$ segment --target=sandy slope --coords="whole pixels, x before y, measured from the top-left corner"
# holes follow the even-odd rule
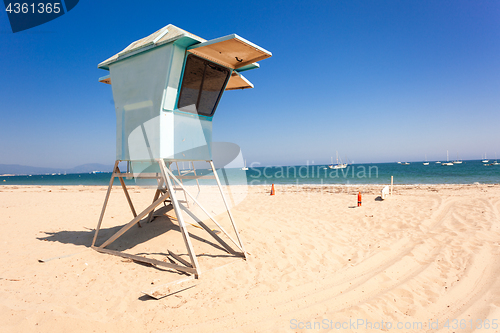
[[[249,256],[247,261],[233,258],[214,244],[212,239],[204,230],[188,225],[202,271],[198,286],[159,300],[151,299],[140,292],[183,278],[183,274],[133,262],[123,258],[99,253],[89,248],[105,194],[104,187],[36,187],[0,186],[1,246],[0,264],[0,332],[164,332],[218,332],[229,331],[250,332],[331,331],[360,332],[387,331],[414,332],[470,332],[481,325],[483,332],[499,332],[500,321],[500,185],[441,185],[437,186],[397,186],[392,197],[384,201],[378,201],[379,186],[342,187],[278,186],[276,196],[269,196],[269,188],[254,186],[248,190],[248,196],[232,210]],[[161,259],[170,249],[188,259],[175,218],[158,217],[154,222],[133,228],[109,248]],[[123,195],[117,187],[113,192],[98,243],[111,235],[133,217]],[[137,207],[145,207],[152,201],[152,189],[134,188],[130,194]],[[231,200],[242,199],[248,189],[238,186],[231,193]],[[214,188],[205,188],[205,203],[217,198]],[[363,191],[363,207],[355,208],[357,190]],[[224,228],[231,229],[226,216],[218,215]],[[38,259],[47,259],[64,256],[41,264]],[[213,213],[220,213],[221,206],[213,209]]]

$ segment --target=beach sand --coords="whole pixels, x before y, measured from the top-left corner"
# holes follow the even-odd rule
[[[393,195],[385,201],[378,199],[382,186],[276,186],[276,196],[269,196],[270,187],[252,186],[243,200],[232,209],[249,260],[232,257],[213,244],[213,239],[204,231],[189,224],[188,228],[202,271],[196,286],[156,301],[142,293],[187,276],[177,272],[94,251],[90,246],[107,188],[94,186],[0,186],[0,217],[2,232],[0,238],[0,332],[309,332],[331,331],[354,332],[394,331],[407,332],[500,332],[500,185],[417,185],[411,186],[395,186]],[[144,223],[142,228],[134,227],[109,247],[162,260],[170,249],[188,260],[175,218],[159,217],[151,223]],[[120,187],[114,186],[98,243],[110,236],[133,217]],[[150,204],[155,190],[133,187],[130,192],[138,211]],[[356,208],[358,190],[363,192],[363,207]],[[228,218],[216,210],[221,223],[228,227]],[[246,193],[246,187],[234,189],[243,197]]]

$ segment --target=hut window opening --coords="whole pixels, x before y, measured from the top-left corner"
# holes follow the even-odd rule
[[[178,110],[206,116],[212,116],[217,106],[227,81],[230,75],[230,71],[226,68],[191,54],[187,58],[179,97],[178,106]]]

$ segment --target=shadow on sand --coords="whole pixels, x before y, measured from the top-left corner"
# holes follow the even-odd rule
[[[105,248],[112,250],[123,251],[133,248],[138,245],[160,236],[168,232],[175,232],[179,233],[178,237],[183,237],[179,226],[175,224],[166,216],[158,216],[150,223],[146,223],[145,219],[141,220],[142,227],[134,226]],[[38,240],[56,242],[67,244],[90,247],[96,230],[90,230],[88,231],[73,231],[43,232],[48,236],[42,237],[37,237]],[[96,241],[96,246],[99,246],[121,229],[125,224],[108,228],[101,228]],[[217,249],[227,252],[223,247],[206,239],[193,234],[189,233],[191,239],[206,243]]]

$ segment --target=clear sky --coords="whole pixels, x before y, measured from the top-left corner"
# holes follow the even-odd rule
[[[0,16],[0,163],[50,167],[71,167],[86,163],[113,164],[115,156],[115,118],[111,87],[97,81],[108,72],[97,68],[97,64],[120,51],[131,43],[171,23],[207,40],[235,33],[272,52],[274,57],[260,62],[262,68],[244,73],[256,88],[225,93],[214,117],[214,141],[228,141],[239,145],[246,160],[264,165],[289,165],[329,163],[335,151],[357,163],[424,160],[445,160],[447,149],[451,158],[478,159],[486,152],[492,159],[497,151],[500,156],[500,1],[354,1],[184,1],[81,1],[74,9],[57,19],[26,31],[12,34],[5,10]]]

